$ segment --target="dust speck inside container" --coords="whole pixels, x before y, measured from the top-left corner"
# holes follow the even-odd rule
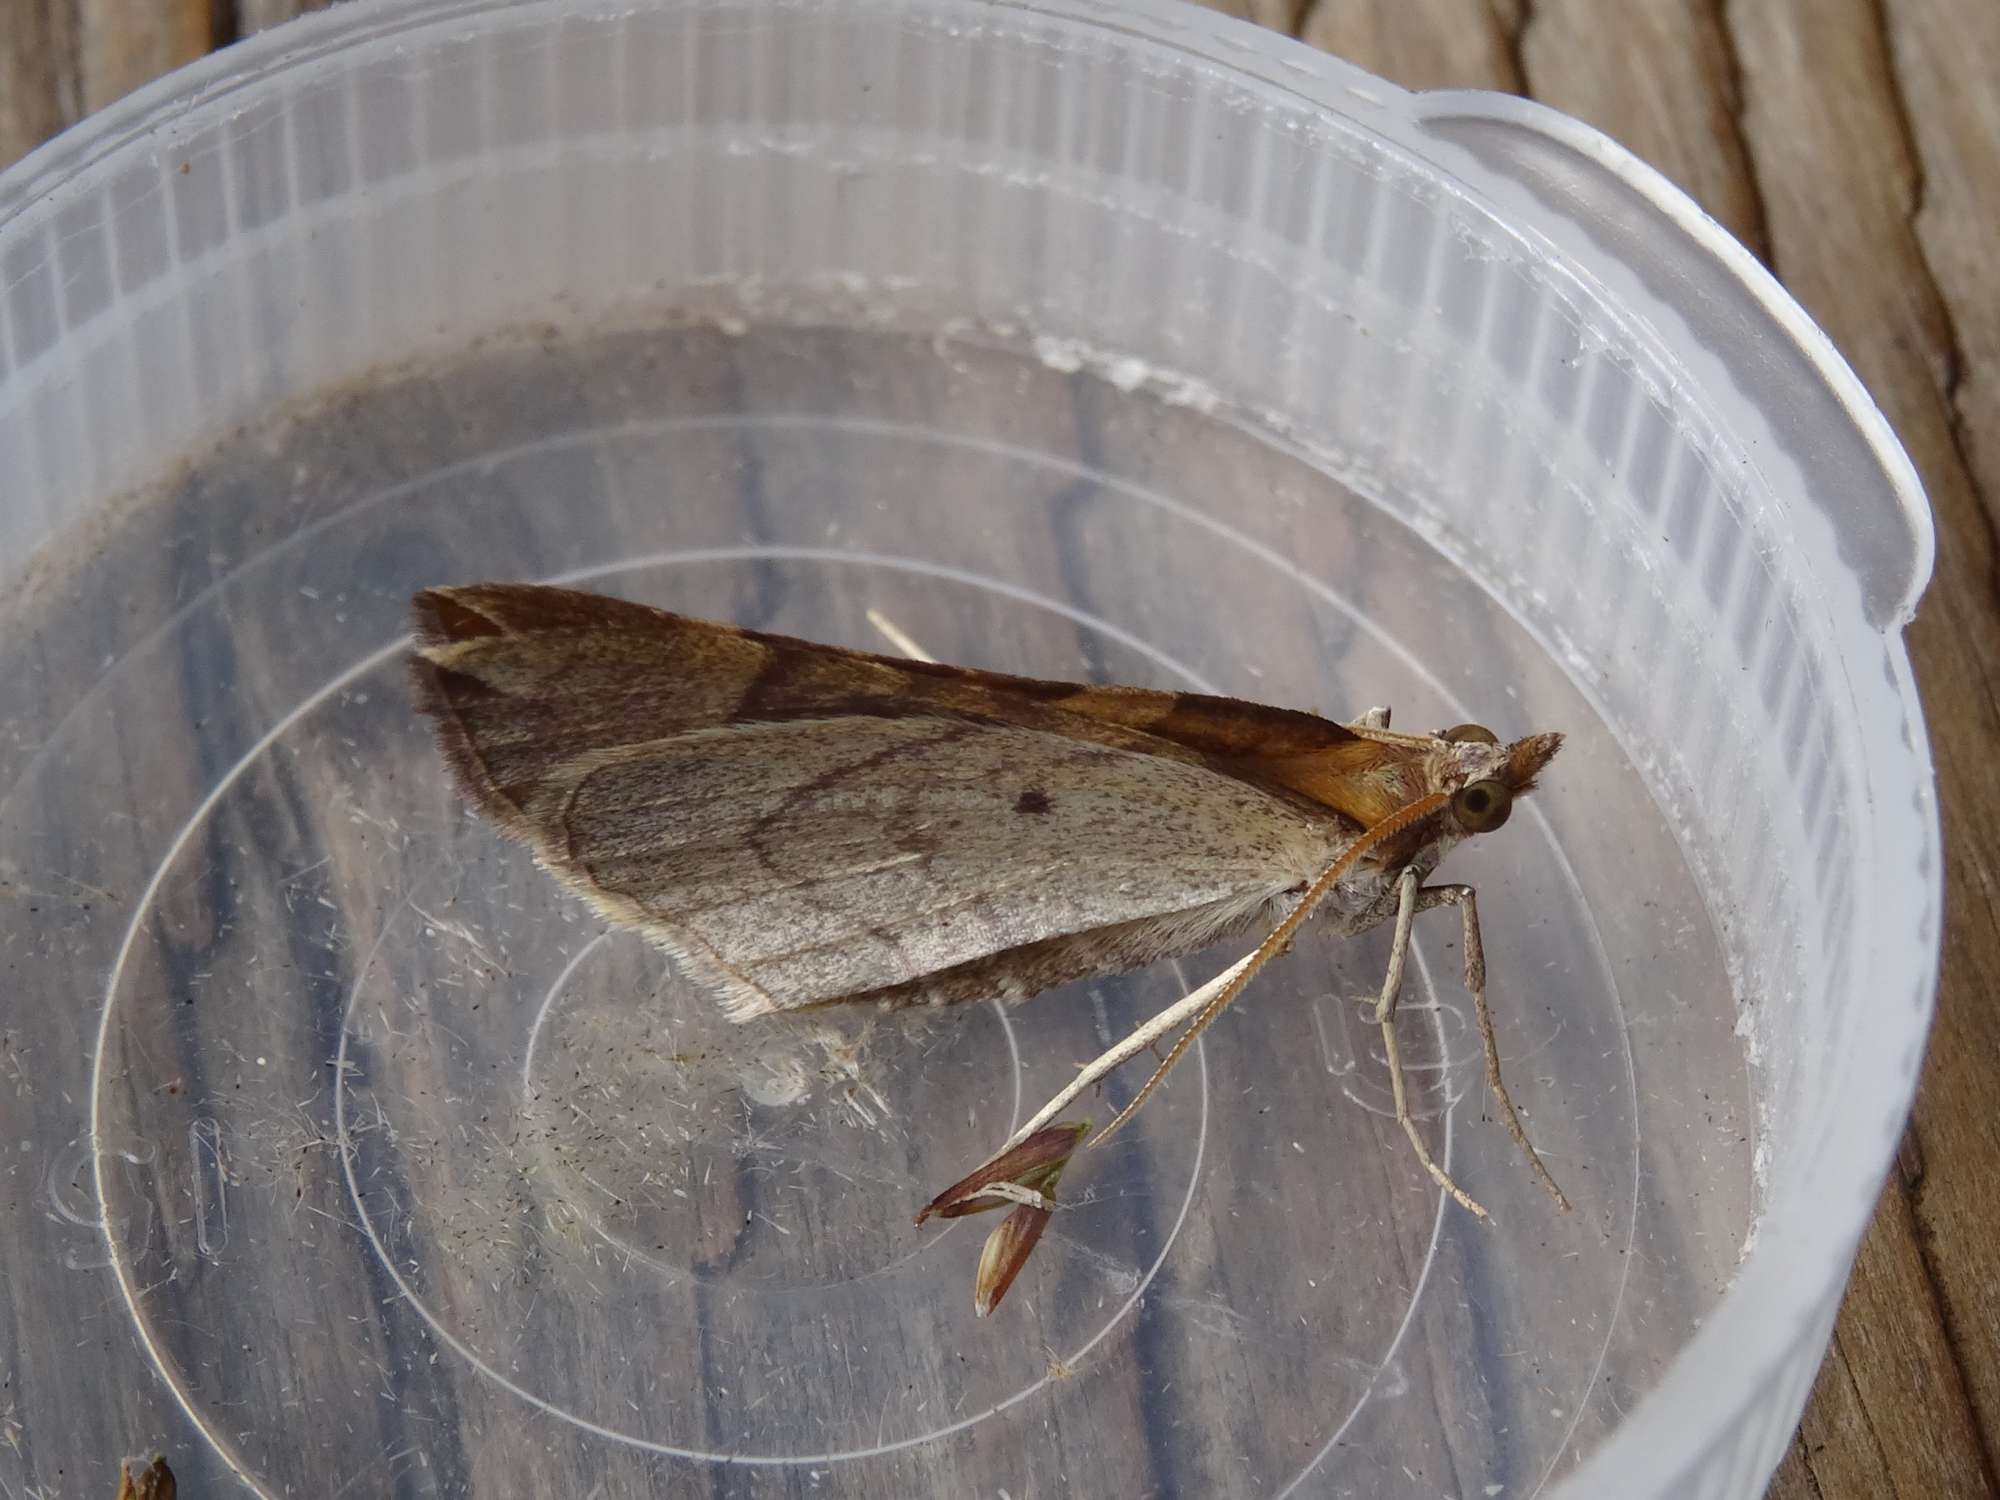
[[[717,1467],[817,1493],[1389,1493],[1407,1484],[1530,1495],[1612,1432],[1720,1301],[1754,1222],[1760,1099],[1788,1083],[1789,1052],[1752,1073],[1741,1004],[1805,991],[1804,911],[1775,831],[1761,871],[1704,828],[1769,819],[1776,762],[1748,760],[1744,703],[1703,690],[1724,652],[1780,727],[1818,712],[1811,660],[1690,415],[1534,255],[1364,133],[1130,41],[1051,42],[1032,16],[970,33],[927,12],[862,6],[734,26],[722,10],[482,14],[466,36],[378,35],[261,83],[249,118],[292,144],[275,165],[253,129],[192,134],[154,185],[213,246],[127,275],[178,289],[173,328],[145,307],[68,357],[130,403],[117,424],[49,396],[33,441],[43,494],[90,496],[54,519],[8,518],[40,552],[0,635],[0,856],[36,911],[9,950],[25,1006],[8,1031],[45,1208],[23,1253],[85,1272],[47,1300],[114,1298],[217,1466],[286,1494],[385,1454],[420,1455],[440,1493],[635,1491]],[[1386,703],[1399,727],[1562,731],[1565,749],[1507,829],[1455,852],[1442,873],[1478,885],[1502,1060],[1533,1137],[1576,1208],[1554,1209],[1491,1112],[1454,915],[1424,916],[1402,1024],[1420,1127],[1495,1224],[1444,1205],[1394,1125],[1372,1003],[1388,939],[1304,940],[1270,968],[1114,1146],[1065,1179],[1066,1207],[995,1320],[973,1319],[969,1278],[986,1222],[912,1228],[909,1218],[1110,1041],[1237,955],[1227,950],[1002,1006],[915,1013],[829,1010],[735,1027],[656,950],[597,921],[456,797],[406,689],[407,601],[418,587],[491,578],[555,580],[760,629],[1032,675],[1212,691],[1346,717]],[[98,186],[112,224],[159,209],[125,174]],[[51,1435],[88,1423],[43,1382],[30,1398]],[[264,223],[245,223],[245,184],[278,182]],[[1726,613],[1753,592],[1769,604],[1753,640]],[[1697,817],[1677,800],[1715,784],[1739,801]],[[1106,1120],[1143,1077],[1143,1062],[1087,1111]],[[187,433],[171,464],[145,457],[148,431]],[[1204,176],[1195,141],[1255,168]],[[739,77],[756,119],[707,91]]]

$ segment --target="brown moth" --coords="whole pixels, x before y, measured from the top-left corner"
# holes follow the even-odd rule
[[[418,593],[414,685],[458,782],[479,808],[608,919],[640,929],[715,994],[731,1020],[832,1003],[929,1004],[1027,996],[1068,981],[1120,972],[1246,933],[1261,939],[1252,953],[1101,1056],[991,1158],[924,1208],[918,1220],[1013,1206],[982,1255],[974,1302],[984,1314],[1019,1271],[1054,1206],[1048,1193],[1088,1126],[1050,1123],[1084,1089],[1185,1022],[1187,1027],[1137,1096],[1092,1144],[1121,1127],[1205,1026],[1310,917],[1342,935],[1393,922],[1390,970],[1376,1006],[1399,1121],[1428,1173],[1472,1213],[1485,1214],[1432,1159],[1408,1110],[1393,1022],[1414,915],[1440,905],[1458,906],[1488,1077],[1509,1129],[1558,1203],[1564,1200],[1528,1142],[1498,1074],[1472,887],[1423,883],[1451,846],[1500,826],[1561,745],[1545,732],[1505,744],[1476,724],[1418,736],[1391,732],[1383,709],[1344,726],[1308,713],[1212,696],[1039,680],[848,650],[679,616],[625,601],[539,585],[485,584]]]

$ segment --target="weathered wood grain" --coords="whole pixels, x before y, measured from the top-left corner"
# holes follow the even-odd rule
[[[1990,525],[2000,487],[2000,297],[1995,296],[1995,226],[2000,224],[2000,96],[1993,60],[2000,52],[2000,7],[1967,0],[1911,0],[1886,12],[1894,76],[1903,98],[1921,184],[1915,222],[1917,239],[1948,316],[1954,358],[1946,373],[1946,389],[1957,438]],[[1990,896],[1995,884],[1989,860],[1981,869],[1981,887]]]
[[[1272,28],[1288,32],[1294,29],[1299,6],[1292,0],[1200,0],[1210,8]]]
[[[2000,490],[2000,312],[1991,231],[2000,220],[2000,104],[1988,59],[2000,54],[2000,9],[1986,0],[1639,0],[1611,7],[1591,1],[1324,0],[1297,18],[1287,0],[1233,0],[1218,7],[1273,25],[1298,21],[1306,39],[1413,87],[1472,86],[1523,89],[1600,126],[1664,170],[1771,264],[1838,342],[1884,406],[1923,473],[1939,522],[1938,572],[1911,638],[1936,747],[1947,840],[1949,900],[1938,1028],[1905,1159],[1860,1256],[1838,1332],[1795,1445],[1771,1492],[1785,1500],[1993,1494],[2000,1415],[2000,1255],[1986,1218],[2000,1147],[1991,1100],[2000,1081],[2000,1013],[1990,1001],[2000,958],[2000,794],[1989,768],[2000,726],[2000,617],[1994,537]],[[247,0],[214,9],[204,0],[0,0],[0,162],[202,49],[296,14],[297,0]]]
[[[325,8],[332,0],[235,0],[236,25],[239,35],[247,36],[311,11]]]
[[[7,165],[76,119],[78,111],[74,61],[74,28],[68,7],[49,4],[49,0],[0,0],[0,165]]]
[[[1659,169],[1756,253],[1768,260],[1768,242],[1759,195],[1738,125],[1741,95],[1732,46],[1716,7],[1705,0],[1646,0],[1618,5],[1616,25],[1606,25],[1606,7],[1589,0],[1544,0],[1535,8],[1518,44],[1530,92],[1539,100],[1596,125]]]
[[[1307,11],[1299,31],[1303,40],[1411,89],[1468,87],[1521,91],[1517,45],[1522,21],[1517,5],[1486,0],[1322,0]]]
[[[75,0],[79,99],[84,114],[103,108],[143,84],[229,40],[208,0]]]
[[[2000,504],[2000,297],[1996,291],[1994,229],[2000,222],[2000,97],[1991,60],[2000,54],[2000,6],[1921,0],[1888,11],[1890,52],[1920,176],[1914,228],[1925,263],[1943,305],[1949,341],[1941,374],[1946,416],[1972,489],[1941,538],[1956,555],[1945,587],[1962,596],[1968,638],[1959,640],[1948,627],[1927,638],[1921,671],[1934,654],[1948,653],[1965,663],[1974,702],[1953,706],[1931,691],[1927,706],[1942,740],[1947,717],[1954,755],[1971,760],[1973,776],[1956,778],[1962,807],[1946,806],[1946,829],[1955,851],[1952,950],[1946,971],[1948,1026],[1935,1045],[1917,1126],[1932,1167],[1915,1191],[1926,1256],[1984,1439],[1989,1482],[2000,1463],[2000,1257],[1994,1256],[1990,1188],[2000,1156],[2000,1134],[1990,1104],[2000,1037],[1991,1000],[2000,944],[2000,862],[1996,857],[1993,777],[1976,786],[1979,755],[1990,752],[2000,588],[1996,588],[1994,527]]]

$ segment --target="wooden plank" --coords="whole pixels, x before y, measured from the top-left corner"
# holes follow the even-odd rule
[[[1812,1390],[1798,1436],[1772,1481],[1772,1495],[1796,1495],[1816,1500],[1849,1500],[1863,1496],[1888,1497],[1896,1495],[1895,1482],[1869,1424],[1867,1411],[1857,1391],[1854,1372],[1838,1330]]]
[[[245,37],[306,13],[325,8],[332,0],[236,0],[236,18],[238,33]]]
[[[0,0],[0,166],[8,165],[75,119],[79,111],[76,77],[74,28],[69,8],[52,0]]]
[[[1733,52],[1718,16],[1710,6],[1679,0],[1638,0],[1615,7],[1615,20],[1599,0],[1544,0],[1533,11],[1519,43],[1527,82],[1534,97],[1600,128],[1665,174],[1758,255],[1769,255],[1761,205],[1737,124],[1740,101]]]
[[[1521,81],[1516,45],[1521,27],[1518,5],[1489,3],[1485,0],[1321,0],[1307,14],[1300,30],[1303,40],[1413,90],[1468,87],[1520,91]]]
[[[1791,1445],[1773,1476],[1767,1490],[1766,1500],[1825,1500],[1806,1465],[1804,1437],[1796,1433]],[[1824,1382],[1833,1366],[1830,1362],[1822,1366],[1818,1379]],[[1816,1388],[1809,1402],[1809,1410],[1821,1399]]]
[[[1198,0],[1209,8],[1289,34],[1294,31],[1298,20],[1298,10],[1294,0]]]
[[[220,41],[209,0],[78,0],[76,7],[81,102],[84,113],[97,111],[164,73],[201,56]]]
[[[1971,548],[1965,567],[1953,569],[1949,588],[1968,590],[1970,625],[1988,648],[1974,691],[1994,687],[1994,515],[2000,506],[2000,298],[1994,297],[1994,226],[2000,223],[2000,90],[1995,89],[1991,58],[2000,55],[2000,7],[1971,0],[1922,0],[1887,10],[1892,56],[1920,172],[1915,234],[1944,308],[1945,359],[1939,371],[1953,437],[1977,498],[1940,540],[1952,549]],[[1957,842],[1950,926],[1950,1028],[1933,1051],[1917,1121],[1932,1166],[1917,1190],[1916,1217],[1986,1444],[1987,1464],[2000,1467],[2000,1278],[1992,1233],[1992,1185],[2000,1168],[2000,1131],[1992,1111],[1992,1086],[2000,1045],[1990,988],[1957,988],[1994,973],[2000,864],[1994,855],[1994,779],[1987,775],[1983,795],[1945,804],[1948,828],[1965,827]],[[1956,754],[1977,756],[1982,719],[1952,737]],[[1930,711],[1957,719],[1967,711],[1932,694]],[[1935,650],[1969,650],[1946,636]]]
[[[1994,228],[2000,224],[2000,88],[1996,88],[1993,59],[2000,54],[2000,7],[1977,0],[1914,0],[1888,9],[1891,57],[1908,117],[1923,187],[1914,222],[1918,240],[1947,314],[1955,358],[1947,374],[1947,392],[1961,447],[1989,516],[2000,490],[2000,297],[1995,296]],[[1993,1402],[1993,1385],[1981,1378],[1982,1401]],[[1993,1404],[1985,1406],[1989,1427],[1997,1420]]]
[[[1988,1497],[1994,1494],[1977,1425],[1956,1367],[1956,1357],[1924,1258],[1907,1185],[1899,1174],[1886,1188],[1878,1217],[1861,1247],[1818,1393],[1825,1401],[1809,1407],[1802,1424],[1805,1462],[1824,1496]]]
[[[1922,1167],[1893,1185],[1863,1251],[1837,1341],[1852,1387],[1852,1406],[1826,1381],[1807,1421],[1804,1461],[1827,1496],[1989,1494],[1994,1486],[1995,1349],[2000,1347],[2000,1256],[1982,1218],[2000,1152],[1991,1110],[2000,1035],[1987,977],[2000,967],[2000,928],[1990,850],[2000,845],[2000,803],[1990,771],[1991,747],[2000,733],[2000,611],[1994,599],[1991,491],[1983,495],[1966,457],[1977,446],[1953,401],[1963,387],[1953,311],[1973,298],[1970,259],[1980,202],[1968,175],[1992,146],[1992,125],[1962,118],[1992,108],[1968,104],[1979,5],[1937,3],[1923,9],[1923,25],[1903,24],[1898,63],[1914,78],[1949,80],[1951,87],[1899,89],[1877,7],[1865,0],[1732,3],[1726,16],[1741,60],[1746,144],[1763,195],[1773,259],[1781,276],[1840,345],[1891,419],[1925,479],[1941,533],[1936,574],[1909,640],[1927,706],[1946,824],[1947,907],[1938,1022],[1912,1132]],[[1947,168],[1930,181],[1921,144],[1963,129],[1988,131],[1986,142],[1940,154]],[[1915,221],[1924,202],[1932,241],[1950,242],[1954,304],[1947,303]],[[1965,48],[1962,66],[1940,63],[1941,49]]]

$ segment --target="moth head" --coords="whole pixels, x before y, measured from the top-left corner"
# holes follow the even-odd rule
[[[1432,779],[1434,788],[1451,796],[1446,818],[1453,832],[1462,837],[1495,831],[1509,819],[1516,798],[1532,790],[1540,772],[1561,746],[1562,735],[1551,733],[1536,734],[1503,745],[1492,731],[1478,724],[1463,724],[1440,732]]]

